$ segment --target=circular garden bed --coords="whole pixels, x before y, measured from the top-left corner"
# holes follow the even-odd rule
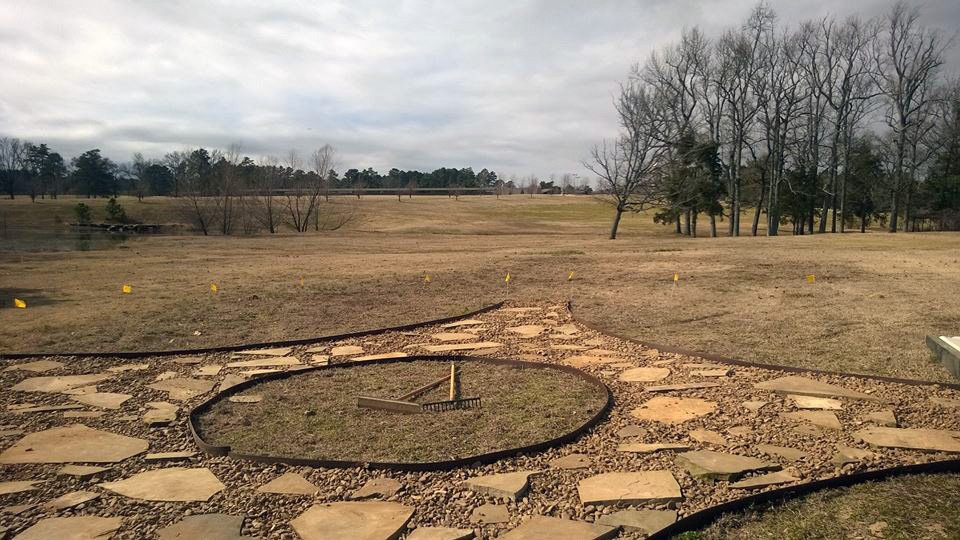
[[[495,458],[514,451],[536,449],[569,440],[600,419],[610,402],[608,389],[596,379],[573,368],[544,364],[481,358],[420,357],[336,365],[252,381],[224,393],[196,409],[191,418],[197,437],[207,446],[228,447],[231,455],[291,462],[329,462],[389,464],[450,464],[456,461]],[[458,368],[459,398],[480,398],[480,405],[467,409],[406,413],[358,407],[359,395],[392,400],[449,375],[451,362]],[[442,384],[408,401],[420,404],[449,400],[449,384]]]

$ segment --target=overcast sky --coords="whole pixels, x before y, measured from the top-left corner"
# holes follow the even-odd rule
[[[134,151],[156,158],[171,150],[240,143],[248,156],[283,155],[293,147],[305,153],[327,142],[338,150],[341,169],[371,166],[385,173],[390,167],[431,170],[441,166],[491,168],[504,175],[585,173],[579,164],[592,144],[617,132],[611,97],[633,63],[644,60],[651,50],[676,39],[684,26],[701,26],[710,36],[745,19],[754,0],[464,1],[366,0],[293,2],[169,0],[5,0],[0,9],[0,133],[45,143],[69,157],[96,146],[115,161],[128,161]],[[872,16],[889,8],[890,1],[775,0],[771,3],[784,23],[827,14]],[[922,1],[925,21],[953,30],[960,22],[960,3],[955,0]]]

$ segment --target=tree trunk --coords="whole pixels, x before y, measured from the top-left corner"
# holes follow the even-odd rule
[[[766,188],[765,178],[761,178],[761,182],[760,197],[758,202],[753,220],[752,227],[752,236],[756,237],[758,233],[758,227],[760,216],[761,216]]]
[[[697,220],[699,212],[694,211],[692,212],[691,225],[692,225],[691,232],[691,236],[693,237],[697,237]]]
[[[691,214],[690,210],[685,210],[685,229],[684,233],[687,237],[691,235]]]
[[[897,221],[900,208],[899,207],[899,197],[896,189],[894,189],[891,194],[892,198],[891,205],[889,232],[893,233],[897,232],[898,223]]]
[[[611,227],[609,239],[613,240],[617,238],[616,237],[623,210],[623,209],[619,207],[616,209],[616,213]]]
[[[676,216],[675,225],[676,229],[675,231],[678,235],[682,234],[682,230],[681,219],[679,212]]]
[[[861,219],[860,232],[865,234],[866,222],[866,214],[860,215]]]
[[[710,225],[711,237],[713,238],[717,238],[716,215],[712,213],[710,215]]]

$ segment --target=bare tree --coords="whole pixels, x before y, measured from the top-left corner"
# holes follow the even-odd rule
[[[277,204],[277,191],[281,183],[281,170],[279,159],[274,156],[266,156],[260,158],[258,167],[253,178],[253,188],[249,198],[252,211],[254,215],[263,227],[267,229],[270,234],[276,234],[280,223],[280,209]]]
[[[883,20],[884,32],[874,43],[873,59],[875,64],[874,76],[877,86],[887,99],[888,105],[886,119],[894,134],[894,158],[893,162],[889,227],[889,232],[897,232],[902,192],[913,179],[908,177],[906,164],[911,143],[910,134],[917,131],[918,118],[930,97],[928,92],[924,91],[936,77],[943,62],[943,53],[947,43],[937,31],[920,26],[918,9],[907,6],[904,2],[897,2]]]
[[[532,174],[527,178],[525,190],[530,196],[532,198],[535,194],[539,192],[540,188],[540,182],[537,176]]]
[[[185,178],[187,175],[187,163],[191,150],[185,150],[183,151],[174,151],[166,154],[163,159],[163,163],[170,169],[173,175],[173,197],[179,197],[181,189],[185,182]]]
[[[21,175],[24,164],[26,144],[18,138],[9,138],[5,137],[0,139],[0,172],[3,176],[4,188],[10,199],[14,199],[18,180]]]
[[[296,151],[290,151],[287,159],[288,173],[287,184],[285,192],[285,204],[291,225],[299,232],[306,232],[309,227],[312,217],[315,229],[320,230],[320,218],[315,214],[319,212],[320,198],[328,181],[329,173],[333,166],[335,155],[334,149],[330,145],[325,145],[312,152],[310,159],[311,172],[307,174],[300,170],[301,161]]]
[[[407,183],[406,188],[406,193],[408,194],[408,198],[412,200],[412,197],[416,192],[418,188],[418,183],[415,178],[411,178],[409,182]]]
[[[625,211],[638,212],[659,199],[658,171],[667,148],[658,140],[664,128],[664,115],[661,106],[656,102],[657,98],[639,81],[633,80],[622,86],[616,106],[621,121],[622,133],[616,140],[603,142],[592,149],[590,160],[583,163],[584,167],[599,177],[599,189],[606,195],[601,199],[615,207],[615,215],[608,238],[615,240],[622,215]]]

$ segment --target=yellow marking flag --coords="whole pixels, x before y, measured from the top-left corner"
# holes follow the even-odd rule
[[[429,283],[431,282],[431,278],[429,274],[425,274],[424,277],[424,281],[425,283]]]
[[[814,283],[815,281],[815,275],[811,274],[806,276],[806,279],[808,283]]]
[[[304,286],[304,278],[302,275],[300,278],[300,285],[303,286]]]
[[[210,288],[211,291],[215,293],[218,292],[218,287],[215,283],[211,283]]]
[[[129,284],[126,284],[122,285],[122,292],[125,294],[131,294],[132,292],[132,288]]]
[[[18,298],[14,298],[14,303],[17,308],[26,308],[27,306],[26,302]]]
[[[569,281],[573,280],[574,276],[574,272],[570,272],[567,279]]]
[[[676,284],[679,280],[679,274],[677,273],[675,273],[673,277],[673,280]]]
[[[507,273],[504,281],[506,282],[504,283],[510,283],[511,279],[511,277],[509,273]]]

